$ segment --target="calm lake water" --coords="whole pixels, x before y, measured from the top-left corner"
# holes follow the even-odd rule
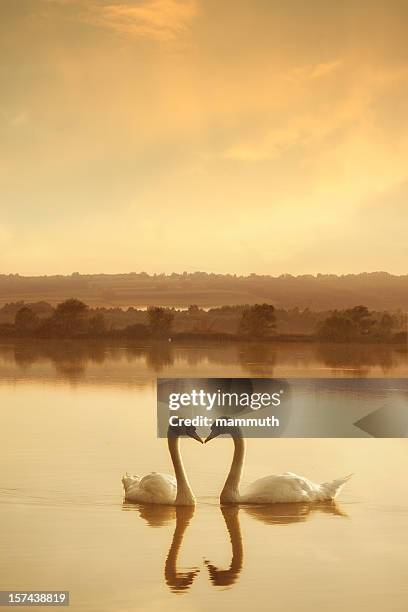
[[[198,502],[195,509],[132,506],[123,502],[120,478],[123,472],[172,471],[165,440],[156,439],[155,377],[159,376],[375,377],[403,378],[408,376],[408,353],[404,348],[387,346],[249,345],[213,345],[201,348],[165,346],[143,347],[74,342],[4,343],[0,345],[1,472],[0,477],[0,589],[71,590],[71,610],[126,612],[131,610],[156,611],[247,610],[251,606],[260,611],[356,610],[405,612],[408,607],[408,460],[406,439],[290,439],[249,440],[243,483],[274,472],[293,471],[320,482],[354,472],[355,476],[343,490],[336,505],[220,508],[217,498],[231,460],[231,440],[219,438],[205,448],[190,439],[182,440],[182,453]]]

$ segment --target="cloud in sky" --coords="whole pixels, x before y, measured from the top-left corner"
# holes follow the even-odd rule
[[[184,33],[198,12],[198,6],[196,0],[146,0],[134,3],[128,3],[95,5],[92,14],[94,24],[122,33],[139,36],[145,36],[160,41],[167,41],[176,39],[180,34]]]
[[[331,61],[315,64],[299,67],[301,68],[296,68],[286,77],[290,80],[308,80],[321,78],[331,74],[336,71],[340,68],[342,63],[340,59]]]
[[[97,27],[101,27],[122,34],[134,36],[140,36],[163,42],[175,40],[187,31],[191,22],[198,14],[198,0],[136,0],[132,2],[123,2],[111,0],[91,0],[87,3],[80,0],[42,0],[45,5],[57,4],[69,8],[74,8],[75,14],[70,15],[70,19],[76,19]]]
[[[408,215],[401,215],[405,200],[398,195],[399,207],[390,205],[407,181],[408,133],[406,102],[408,95],[408,52],[405,28],[408,6],[399,2],[346,0],[341,3],[265,0],[140,0],[136,1],[92,0],[2,0],[0,24],[0,135],[3,153],[0,163],[0,199],[7,204],[8,216],[2,219],[0,254],[3,271],[24,273],[133,270],[164,271],[189,269],[269,273],[341,272],[382,269],[404,273],[406,250],[391,237],[407,230]],[[368,232],[365,210],[376,201],[375,223]],[[376,246],[376,233],[383,228],[381,252]]]

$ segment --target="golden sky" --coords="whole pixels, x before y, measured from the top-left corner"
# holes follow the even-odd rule
[[[0,0],[0,272],[30,274],[85,272],[162,272],[198,270],[239,273],[343,273],[380,270],[406,274],[408,257],[408,2],[404,0],[137,0]]]

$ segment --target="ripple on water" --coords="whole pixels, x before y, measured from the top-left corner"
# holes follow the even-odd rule
[[[20,488],[0,488],[0,504],[7,505],[54,507],[87,507],[91,508],[100,507],[118,507],[118,497],[111,495],[102,495],[98,494],[98,499],[91,495],[80,495],[70,494],[65,491],[52,489],[42,489],[35,491],[18,487]]]

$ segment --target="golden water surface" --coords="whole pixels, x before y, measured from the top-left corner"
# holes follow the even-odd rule
[[[1,472],[0,479],[0,589],[70,590],[71,610],[123,612],[127,611],[262,610],[288,611],[331,610],[404,611],[408,609],[408,461],[406,439],[289,439],[249,440],[243,483],[274,472],[293,471],[320,482],[355,472],[334,505],[220,508],[217,498],[231,459],[231,440],[218,438],[205,447],[190,439],[182,440],[182,454],[198,502],[196,508],[140,507],[122,503],[121,473],[172,472],[165,441],[156,439],[155,384],[156,376],[407,377],[408,355],[403,348],[381,346],[245,345],[194,347],[153,346],[149,347],[75,343],[3,343],[0,347]]]

